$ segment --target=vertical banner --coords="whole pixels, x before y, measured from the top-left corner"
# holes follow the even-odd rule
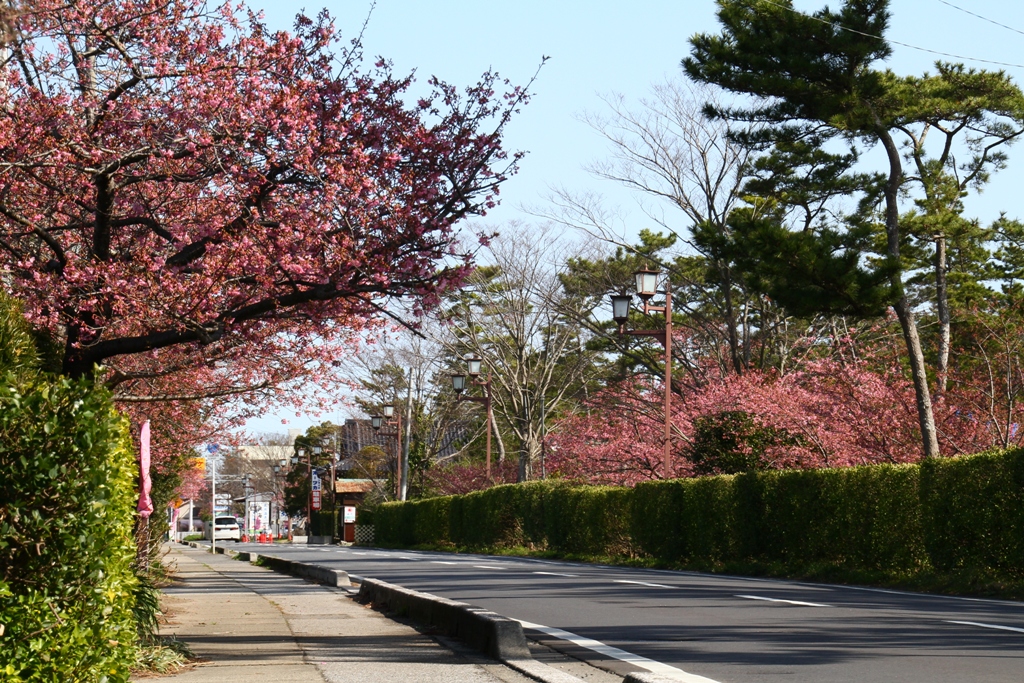
[[[319,511],[322,506],[322,487],[321,480],[317,472],[314,469],[311,473],[311,479],[312,509]]]
[[[149,517],[153,511],[153,503],[151,497],[152,482],[150,474],[151,459],[150,448],[150,421],[146,420],[143,424],[140,431],[140,495],[137,509],[139,516],[145,519]]]

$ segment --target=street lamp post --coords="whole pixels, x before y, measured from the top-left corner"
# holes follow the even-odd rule
[[[306,532],[308,538],[311,532],[312,490],[312,473],[311,456],[306,458],[307,470],[307,477],[309,481],[309,490],[307,494],[307,503]],[[297,456],[292,457],[291,461],[293,465],[297,465],[307,453],[306,448],[300,448],[296,450]]]
[[[286,460],[282,459],[272,466],[273,472],[273,499],[270,505],[277,504],[277,514],[276,518],[271,510],[271,523],[272,533],[274,530],[274,522],[276,519],[276,537],[281,539],[281,526],[280,522],[282,501],[279,500],[278,491],[278,480],[286,476],[282,471],[286,464]]]
[[[492,412],[491,389],[491,378],[489,370],[484,379],[479,379],[482,367],[482,360],[474,356],[465,357],[467,365],[467,374],[451,374],[452,386],[457,395],[457,401],[469,401],[484,404],[486,412],[486,474],[489,481],[491,478],[491,434]],[[472,378],[472,383],[483,388],[484,395],[480,397],[462,395],[466,388],[467,375]]]
[[[396,499],[401,499],[402,481],[402,427],[401,412],[396,412],[393,404],[382,405],[382,415],[371,415],[371,427],[383,436],[395,438],[396,450]],[[384,424],[396,427],[394,430],[381,430]]]
[[[646,316],[654,312],[664,313],[666,326],[661,330],[625,330],[632,297],[625,293],[612,295],[613,318],[618,325],[618,335],[645,336],[654,337],[663,344],[665,351],[665,383],[664,406],[665,419],[664,438],[663,473],[666,478],[672,478],[673,468],[671,445],[671,377],[672,355],[672,313],[671,290],[669,281],[665,277],[664,284],[665,304],[661,306],[650,305],[650,300],[656,293],[659,272],[646,269],[635,272],[637,294],[643,302],[643,311]]]
[[[249,492],[254,490],[251,484],[251,475],[245,474],[243,477],[243,495],[244,499],[243,528],[243,535],[248,539],[250,530],[249,525],[250,514],[249,503]]]

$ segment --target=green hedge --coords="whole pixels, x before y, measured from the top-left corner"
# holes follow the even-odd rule
[[[520,485],[505,485],[464,495],[383,505],[376,515],[377,541],[386,546],[449,545],[473,549],[528,547],[572,554],[653,558],[663,564],[709,568],[761,565],[797,574],[829,567],[906,577],[925,571],[981,570],[1002,576],[1024,577],[1024,450],[933,460],[920,465],[882,465],[837,469],[753,472],[737,475],[642,483],[633,488],[575,486],[560,482],[536,482]]]
[[[18,376],[10,372],[0,378],[0,530],[0,621],[4,632],[0,639],[0,679],[12,683],[23,681],[58,682],[125,681],[135,657],[136,627],[132,613],[137,582],[132,568],[135,552],[132,534],[137,472],[126,422],[115,413],[106,394],[87,381]]]
[[[941,571],[992,569],[1021,578],[1024,573],[1024,449],[1003,453],[985,453],[966,457],[928,462],[921,467],[921,490],[925,547],[934,566]]]

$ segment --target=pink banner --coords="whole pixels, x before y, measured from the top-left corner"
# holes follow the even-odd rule
[[[147,419],[143,424],[140,431],[140,479],[141,489],[137,510],[141,518],[148,518],[154,510],[151,495],[152,483],[150,473],[151,458],[150,453],[150,423]]]

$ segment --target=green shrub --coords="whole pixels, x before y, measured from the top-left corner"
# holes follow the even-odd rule
[[[376,506],[363,505],[358,507],[356,511],[356,524],[361,525],[373,525],[375,522],[375,515],[377,508]]]
[[[106,393],[87,381],[49,380],[39,376],[8,374],[0,378],[0,544],[0,623],[5,627],[0,642],[3,680],[14,683],[21,681],[124,681],[135,658],[136,624],[132,612],[137,581],[132,569],[135,552],[132,534],[137,473],[126,421],[115,413]]]
[[[548,546],[559,552],[590,555],[627,555],[631,553],[631,541],[628,534],[630,520],[629,507],[632,490],[620,487],[574,487],[562,486],[548,490],[545,502],[545,515]]]
[[[1024,573],[1024,449],[1002,453],[984,453],[967,457],[927,461],[921,467],[921,492],[925,544],[933,565],[943,571],[970,569],[995,570],[1018,576]]]

